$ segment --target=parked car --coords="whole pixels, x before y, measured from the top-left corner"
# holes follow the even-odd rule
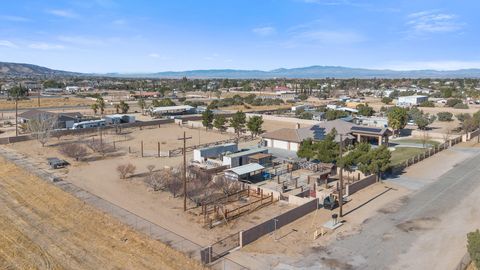
[[[67,166],[68,165],[70,165],[67,161],[59,159],[59,158],[54,157],[52,158],[47,158],[48,163],[50,167],[54,169],[63,168]]]

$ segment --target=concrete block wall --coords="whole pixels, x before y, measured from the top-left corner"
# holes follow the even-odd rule
[[[240,231],[240,246],[242,247],[251,243],[255,241],[261,237],[272,232],[276,229],[278,229],[308,214],[314,211],[318,208],[319,203],[318,198],[313,198],[306,203],[288,211],[280,215],[275,217],[244,231]]]

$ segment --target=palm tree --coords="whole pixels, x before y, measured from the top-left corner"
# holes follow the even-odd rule
[[[91,105],[91,109],[93,110],[95,115],[96,115],[99,108],[99,107],[97,103],[95,103]]]
[[[100,109],[100,112],[102,116],[104,113],[105,107],[106,105],[104,100],[101,96],[99,99],[98,97],[96,102],[98,106],[97,108]]]

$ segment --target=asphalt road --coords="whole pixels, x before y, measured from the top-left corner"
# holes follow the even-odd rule
[[[478,151],[475,155],[448,171],[430,184],[426,185],[411,195],[384,209],[363,224],[361,232],[357,234],[338,239],[329,247],[313,250],[301,261],[280,269],[453,269],[454,265],[459,262],[465,251],[466,235],[471,229],[480,227],[480,218],[478,218],[478,205],[480,205],[480,196],[476,195],[480,192],[480,155]],[[450,241],[457,238],[459,241]],[[426,268],[425,264],[431,266]]]

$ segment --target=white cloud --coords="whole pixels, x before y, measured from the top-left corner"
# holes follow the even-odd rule
[[[366,39],[361,35],[353,31],[349,31],[337,30],[339,31],[331,30],[310,30],[312,31],[307,31],[297,34],[297,38],[303,39],[308,41],[308,40],[321,43],[347,44],[352,43],[356,43],[364,41]]]
[[[18,46],[12,42],[7,40],[0,40],[0,47],[16,48],[18,48]]]
[[[260,36],[268,36],[272,35],[276,33],[276,29],[273,27],[268,26],[264,27],[260,27],[252,29],[252,32]]]
[[[57,17],[70,18],[77,18],[78,16],[77,14],[69,10],[61,9],[50,9],[46,11],[46,12],[52,15],[59,16]]]
[[[9,15],[0,15],[0,20],[16,22],[27,22],[31,20],[29,19],[24,17]]]
[[[408,20],[407,24],[410,28],[410,32],[414,34],[436,33],[449,32],[453,32],[461,29],[465,24],[460,22],[459,23],[457,15],[453,14],[441,13],[437,11],[420,11],[422,12],[413,13],[408,16]]]
[[[55,50],[62,49],[66,48],[62,45],[58,44],[51,44],[43,42],[36,42],[38,43],[33,43],[28,46],[29,48],[43,50]]]
[[[160,58],[160,55],[157,53],[151,53],[147,56],[154,58]]]
[[[480,68],[480,61],[467,61],[447,60],[442,61],[424,61],[398,62],[392,63],[381,68],[396,70],[423,70],[427,69],[436,70],[452,70],[467,69]]]

